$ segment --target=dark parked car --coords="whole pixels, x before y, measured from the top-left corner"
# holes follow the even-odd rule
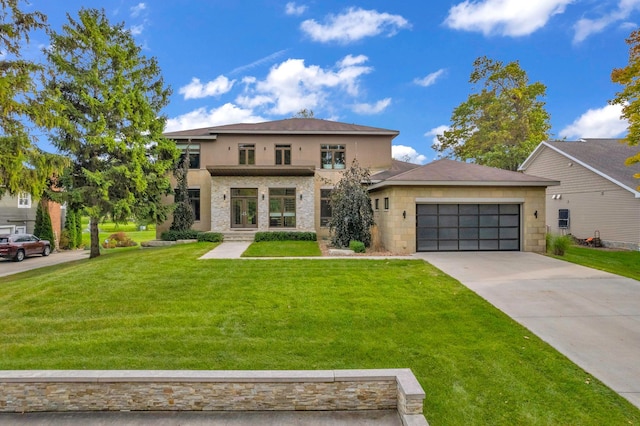
[[[0,235],[0,257],[10,258],[16,261],[21,262],[26,256],[37,255],[48,256],[51,252],[51,246],[49,240],[42,240],[35,236],[30,234],[6,234],[4,235]]]

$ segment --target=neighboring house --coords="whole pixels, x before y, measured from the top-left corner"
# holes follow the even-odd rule
[[[189,191],[196,218],[193,230],[222,232],[227,236],[258,231],[315,231],[321,237],[329,237],[328,223],[331,217],[330,193],[354,158],[372,173],[371,199],[381,238],[386,248],[397,253],[436,250],[512,250],[543,251],[545,246],[544,188],[557,182],[507,171],[442,159],[423,167],[391,159],[391,144],[399,131],[309,118],[293,118],[254,124],[238,124],[166,133],[166,137],[174,140],[183,152],[189,151],[190,165],[188,176]],[[169,228],[171,221],[157,227],[158,235]]]
[[[34,200],[30,194],[22,193],[17,196],[13,196],[5,195],[0,198],[0,234],[13,233],[33,233],[35,222],[38,200]],[[60,204],[49,201],[48,205],[51,218],[54,235],[57,241],[59,237],[63,223],[62,213]]]
[[[583,139],[579,141],[564,141],[542,142],[525,161],[520,168],[525,173],[560,181],[560,185],[546,190],[546,210],[547,224],[550,232],[571,234],[581,240],[598,235],[605,246],[626,248],[640,250],[640,180],[632,176],[640,172],[640,164],[625,166],[625,160],[635,154],[639,148],[630,146],[618,139]]]

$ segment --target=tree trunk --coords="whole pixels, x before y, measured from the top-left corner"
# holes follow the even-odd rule
[[[90,258],[94,258],[100,256],[100,246],[98,224],[100,218],[92,217],[90,219]]]

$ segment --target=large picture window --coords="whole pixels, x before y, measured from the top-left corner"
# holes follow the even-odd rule
[[[291,145],[276,145],[275,150],[275,165],[291,165]]]
[[[346,158],[346,154],[345,145],[321,145],[321,162],[322,168],[327,169],[341,169],[345,168]]]
[[[239,165],[255,165],[255,144],[239,144]]]
[[[326,227],[330,225],[330,221],[332,217],[331,199],[331,195],[332,189],[320,189],[320,226]]]
[[[180,160],[180,164],[186,154],[188,147],[189,155],[189,169],[200,169],[200,144],[188,144],[178,143],[177,148],[181,151]]]
[[[269,188],[269,227],[281,227],[285,228],[296,227],[296,188]]]

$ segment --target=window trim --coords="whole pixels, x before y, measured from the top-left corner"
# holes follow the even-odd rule
[[[346,144],[321,144],[320,149],[320,167],[323,169],[338,169],[343,170],[346,166]],[[335,161],[338,153],[342,153],[342,162]]]
[[[385,197],[384,200],[384,210],[389,210],[390,206],[389,197]]]
[[[329,222],[331,221],[332,217],[331,198],[331,194],[334,188],[320,188],[320,227],[330,227]],[[327,206],[331,214],[330,216],[323,216],[323,203],[327,203]],[[328,195],[323,198],[323,191],[328,191]]]
[[[297,193],[297,188],[293,187],[274,187],[269,189],[269,229],[293,229],[297,228],[297,209],[298,207],[296,199]],[[272,204],[271,203],[273,199],[277,199],[282,200],[282,203],[280,212],[272,212]],[[293,200],[293,212],[286,212],[286,200]],[[278,217],[280,221],[280,225],[272,225],[272,217]],[[286,217],[293,218],[293,225],[286,226]],[[284,194],[274,194],[274,192],[279,190],[284,190]],[[292,193],[287,193],[287,191],[292,191]]]
[[[254,143],[239,143],[238,146],[238,165],[255,165],[256,153],[256,147]]]
[[[275,165],[291,165],[292,161],[292,148],[291,144],[276,144],[275,146],[274,161]],[[280,162],[278,162],[278,153],[280,153]],[[287,159],[287,152],[288,154],[288,162]]]
[[[32,201],[31,194],[23,192],[18,194],[18,208],[31,208],[32,206]]]
[[[185,153],[188,146],[189,149],[189,169],[200,169],[201,157],[201,147],[199,143],[177,143],[176,146],[181,151],[180,158],[180,164],[182,161],[182,157]]]

